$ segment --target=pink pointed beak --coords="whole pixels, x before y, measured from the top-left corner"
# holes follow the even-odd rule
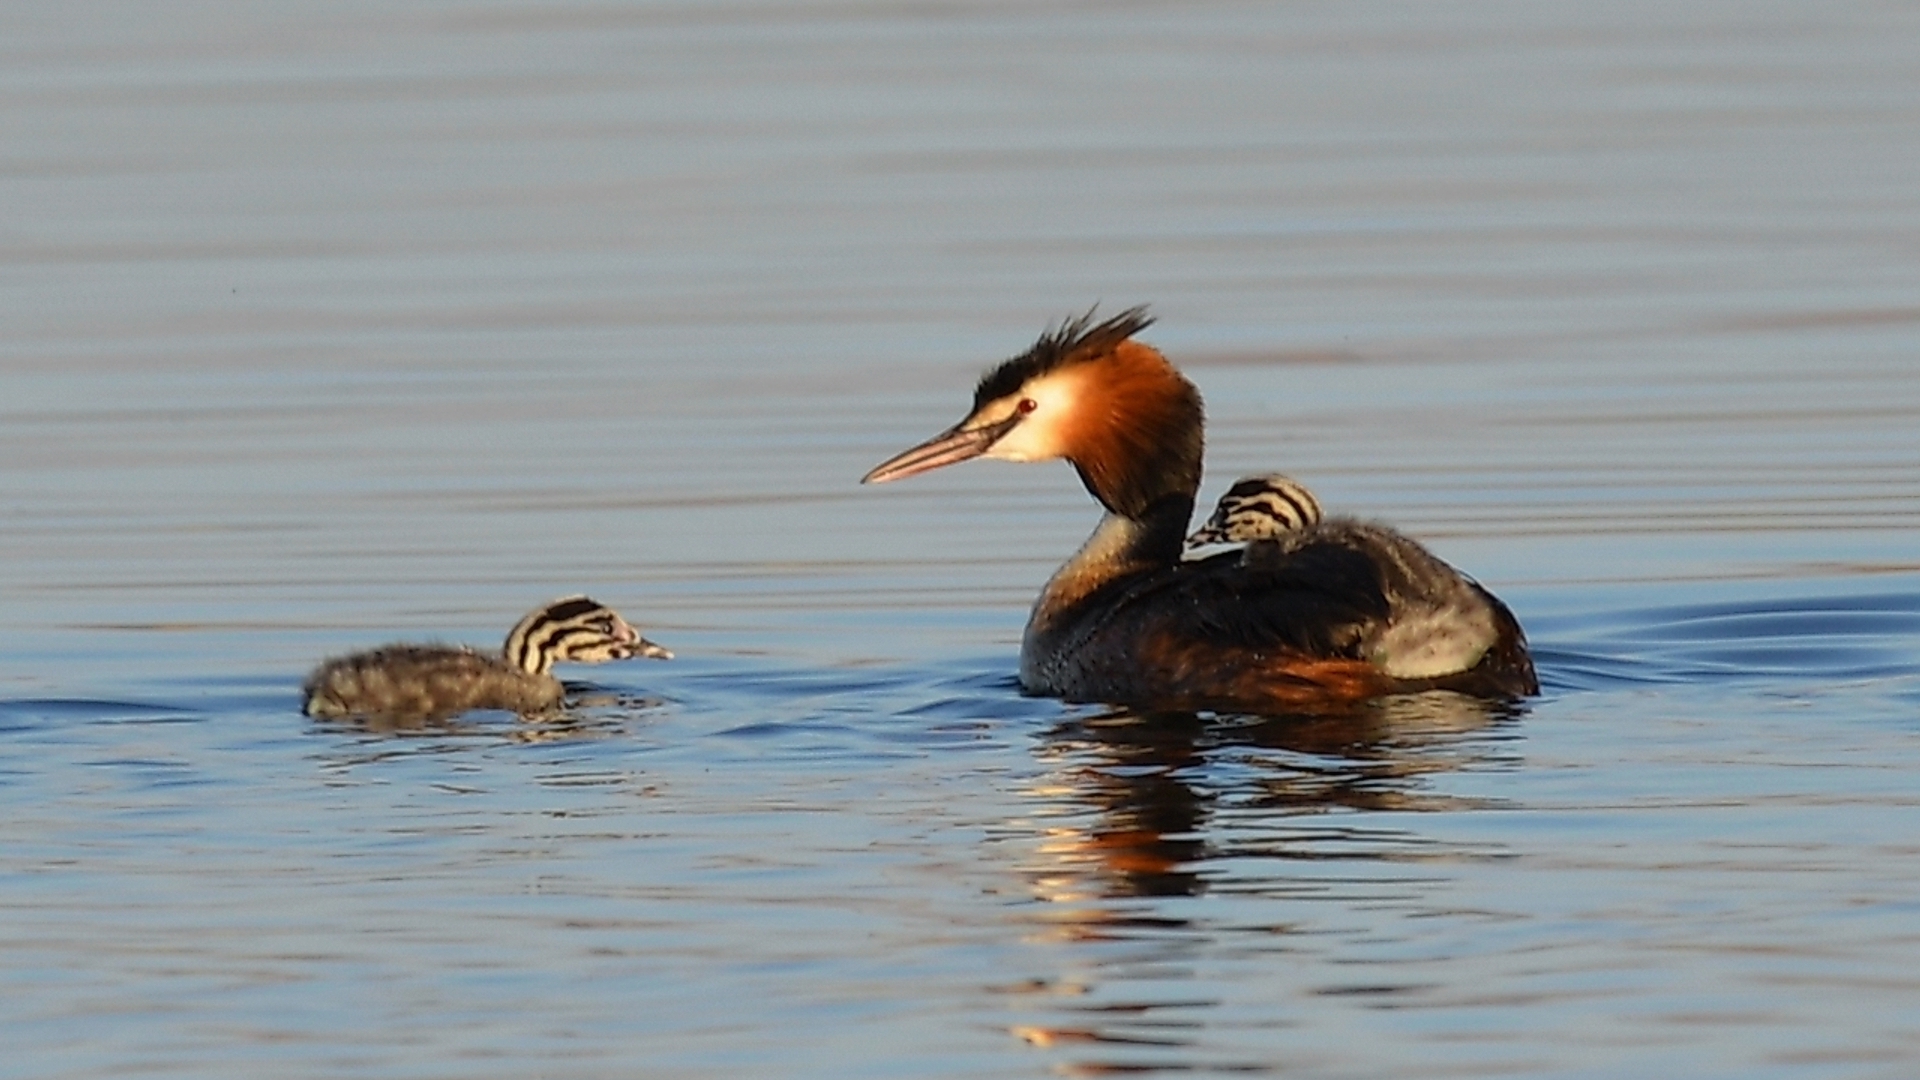
[[[883,462],[863,477],[861,483],[885,483],[977,457],[985,453],[1020,420],[1017,415],[999,423],[969,429],[962,423]]]

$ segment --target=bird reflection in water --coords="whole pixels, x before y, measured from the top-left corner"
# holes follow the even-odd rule
[[[538,744],[595,740],[631,736],[638,721],[648,720],[667,703],[664,699],[646,695],[604,690],[586,683],[565,682],[566,699],[562,707],[530,719],[496,711],[496,715],[510,723],[495,722],[483,711],[452,718],[405,716],[356,716],[315,720],[317,727],[377,737],[467,738],[518,744]]]
[[[1459,811],[1484,804],[1432,790],[1435,775],[1499,759],[1522,705],[1436,691],[1378,699],[1341,713],[1268,717],[1114,711],[1070,719],[1049,732],[1039,752],[1054,767],[1030,788],[1039,843],[1025,874],[1032,895],[1045,903],[1036,940],[1058,944],[1105,942],[1102,950],[1072,953],[1064,971],[999,990],[1022,1002],[1012,1035],[1034,1047],[1095,1056],[1060,1066],[1070,1075],[1197,1069],[1266,1072],[1269,1063],[1186,1060],[1214,1002],[1166,996],[1165,975],[1197,951],[1233,950],[1232,936],[1249,935],[1245,948],[1266,951],[1304,919],[1281,905],[1289,898],[1327,899],[1328,877],[1319,871],[1295,877],[1252,869],[1246,859],[1311,861],[1416,859],[1448,854],[1396,817],[1391,828],[1366,822],[1371,812]],[[1230,879],[1236,905],[1216,922],[1195,914],[1206,909],[1171,901],[1201,895]],[[1273,899],[1272,917],[1247,921],[1246,900]],[[1154,984],[1132,986],[1136,968],[1157,972]]]
[[[1474,802],[1426,790],[1426,777],[1457,768],[1494,752],[1486,737],[1516,716],[1525,706],[1439,691],[1380,698],[1336,713],[1265,717],[1118,710],[1069,720],[1050,732],[1041,752],[1058,765],[1032,792],[1051,804],[1041,877],[1080,897],[1199,895],[1206,886],[1200,871],[1208,860],[1236,854],[1231,842],[1210,834],[1209,825],[1222,814],[1305,815],[1337,811],[1426,811],[1470,808]]]

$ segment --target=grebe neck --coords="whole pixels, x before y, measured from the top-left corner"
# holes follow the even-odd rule
[[[1174,369],[1158,351],[1130,340],[1119,344],[1089,384],[1082,415],[1068,458],[1088,491],[1106,512],[1088,540],[1052,577],[1037,601],[1029,624],[1029,635],[1041,633],[1101,587],[1129,575],[1167,569],[1179,563],[1199,486],[1204,449],[1204,410],[1198,390]]]
[[[1069,611],[1099,588],[1126,576],[1164,569],[1179,561],[1193,505],[1193,495],[1170,494],[1152,503],[1137,517],[1109,510],[1083,545],[1052,575],[1036,602],[1028,632],[1046,628],[1052,617]]]

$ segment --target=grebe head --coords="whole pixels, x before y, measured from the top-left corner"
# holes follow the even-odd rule
[[[585,596],[577,595],[557,599],[528,614],[510,631],[503,648],[503,657],[510,666],[535,675],[548,674],[555,662],[600,663],[638,656],[670,660],[671,652],[645,639],[617,612]]]
[[[1189,549],[1211,544],[1240,543],[1271,539],[1313,527],[1321,522],[1323,515],[1317,499],[1304,485],[1282,474],[1262,474],[1240,478],[1222,497],[1207,522],[1186,540]]]
[[[1065,458],[1075,465],[1089,491],[1112,512],[1140,518],[1153,503],[1167,495],[1191,496],[1198,487],[1202,448],[1203,413],[1199,393],[1156,349],[1130,339],[1153,322],[1144,307],[1134,307],[1095,325],[1092,310],[1045,334],[1026,352],[987,372],[978,385],[972,410],[959,424],[875,467],[861,482],[884,483],[980,456],[1022,462]]]

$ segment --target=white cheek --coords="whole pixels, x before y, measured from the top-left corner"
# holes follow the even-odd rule
[[[1068,448],[1063,437],[1062,424],[1073,407],[1076,382],[1069,378],[1053,377],[1038,381],[1025,388],[1023,396],[1035,403],[1033,410],[987,451],[985,457],[1017,462],[1046,461],[1064,456]]]
[[[1034,422],[1035,418],[1030,417],[996,442],[987,452],[986,456],[997,459],[1018,462],[1027,462],[1047,460],[1060,455],[1058,451]]]

